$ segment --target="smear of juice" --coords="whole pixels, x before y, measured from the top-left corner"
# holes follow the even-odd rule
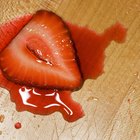
[[[56,89],[52,90],[44,90],[38,89],[34,87],[30,87],[18,85],[7,80],[3,75],[1,71],[0,72],[0,86],[7,89],[10,93],[11,101],[13,101],[16,105],[17,112],[18,111],[27,111],[31,112],[35,114],[47,115],[57,111],[61,112],[65,120],[71,122],[75,121],[84,116],[84,113],[80,104],[72,100],[71,96],[72,92],[73,91],[60,91]],[[103,71],[103,66],[105,57],[104,54],[105,49],[107,48],[111,41],[115,41],[119,43],[120,43],[124,42],[126,35],[126,28],[125,28],[119,23],[117,23],[107,29],[101,34],[99,34],[85,27],[80,27],[76,25],[66,22],[67,25],[71,33],[75,46],[79,60],[80,69],[83,76],[84,80],[89,79],[94,79],[101,75]],[[7,23],[0,25],[0,50],[4,49],[23,27],[24,25],[28,23],[32,16],[30,15],[25,15],[25,16],[13,20]]]

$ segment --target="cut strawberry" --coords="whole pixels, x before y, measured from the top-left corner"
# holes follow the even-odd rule
[[[44,88],[48,88],[71,89],[78,88],[81,84],[81,77],[77,63],[76,64],[75,52],[73,48],[73,44],[69,35],[68,30],[60,17],[51,12],[41,10],[37,12],[29,22],[21,31],[11,42],[0,54],[0,66],[6,78],[16,83],[20,84],[24,84],[30,86],[34,86]]]

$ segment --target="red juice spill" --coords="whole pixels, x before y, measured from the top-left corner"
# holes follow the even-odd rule
[[[60,91],[56,89],[52,90],[37,89],[37,88],[18,85],[13,83],[9,81],[3,76],[1,72],[0,73],[0,86],[7,89],[10,93],[11,99],[16,105],[16,109],[19,111],[28,111],[37,114],[47,115],[57,111],[61,112],[65,120],[72,122],[77,120],[82,117],[83,117],[84,113],[81,106],[76,102],[72,100],[71,95],[72,91]],[[89,78],[94,79],[98,77],[102,72],[103,70],[104,56],[104,52],[107,47],[110,43],[113,40],[119,43],[123,42],[125,39],[126,34],[126,30],[121,24],[117,23],[104,31],[104,33],[100,34],[99,34],[84,27],[80,27],[76,25],[70,24],[72,23],[67,23],[73,39],[79,60],[79,64],[81,69],[81,72],[85,80]],[[2,39],[2,43],[0,45],[0,49],[1,51],[22,28],[31,18],[31,15],[30,15],[17,19],[16,19],[8,23],[4,24],[0,26],[0,30],[1,34],[5,34],[7,37],[7,39],[4,39],[2,35],[0,37],[0,42]],[[14,28],[17,27],[16,29]]]
[[[98,34],[94,31],[90,30],[89,29],[85,27],[81,27],[76,25],[70,24],[72,23],[67,23],[68,26],[70,30],[77,52],[77,53],[79,60],[81,71],[83,75],[84,79],[95,79],[103,72],[104,60],[105,57],[104,54],[105,49],[107,48],[111,41],[113,41],[113,40],[119,43],[125,42],[126,30],[120,23],[117,23],[113,25],[109,28],[105,30],[102,34]]]

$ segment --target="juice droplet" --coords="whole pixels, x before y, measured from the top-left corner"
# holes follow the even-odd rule
[[[14,125],[16,129],[20,129],[22,126],[20,122],[16,122],[18,123],[14,123],[16,124]]]

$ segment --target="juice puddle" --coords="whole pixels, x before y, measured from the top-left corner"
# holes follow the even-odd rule
[[[16,105],[17,112],[18,111],[27,111],[31,112],[35,114],[47,115],[57,111],[61,112],[65,120],[72,122],[77,120],[82,117],[83,117],[84,113],[80,104],[72,100],[71,96],[72,92],[73,91],[60,91],[56,89],[52,90],[43,90],[32,87],[17,85],[9,81],[3,76],[1,72],[0,73],[0,86],[7,89],[10,93],[11,99]],[[101,35],[84,27],[80,27],[67,22],[66,24],[67,24],[71,33],[73,41],[74,41],[77,53],[79,59],[79,63],[84,80],[89,79],[94,79],[98,77],[103,71],[104,57],[104,52],[107,47],[110,43],[113,40],[119,43],[120,43],[124,42],[126,34],[126,30],[121,24],[117,23],[104,31]],[[0,45],[0,49],[1,51],[22,28],[30,19],[32,17],[29,15],[18,19],[16,19],[8,23],[4,24],[0,26],[0,31],[1,33],[0,40],[2,43]],[[5,39],[2,34],[4,33],[7,38]],[[15,26],[16,28],[17,26],[16,31],[15,30]]]

